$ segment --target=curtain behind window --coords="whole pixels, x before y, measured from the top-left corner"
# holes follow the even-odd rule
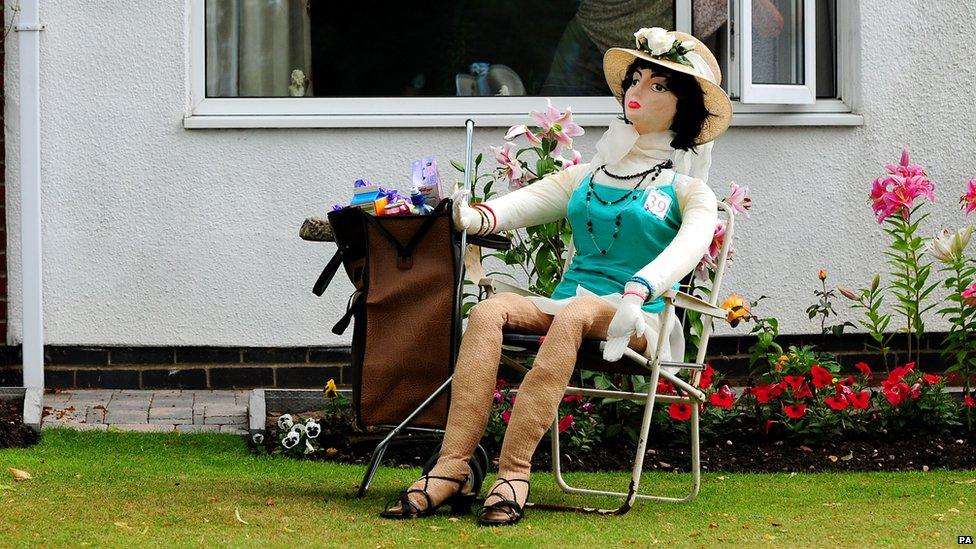
[[[289,96],[289,86],[292,82],[292,70],[300,69],[308,80],[305,95],[311,95],[311,55],[310,24],[306,0],[206,0],[206,72],[208,97],[272,97]]]

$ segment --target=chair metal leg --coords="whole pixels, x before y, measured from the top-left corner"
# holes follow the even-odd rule
[[[371,457],[357,495],[362,498],[365,495],[380,464],[383,456],[389,445],[394,438],[411,423],[435,400],[449,387],[453,379],[453,374],[435,391],[398,425],[393,428],[377,445]]]

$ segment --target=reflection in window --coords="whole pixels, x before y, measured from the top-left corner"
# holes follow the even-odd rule
[[[674,0],[553,0],[528,2],[524,0],[435,0],[423,2],[393,2],[374,0],[340,3],[318,0],[206,0],[207,93],[208,97],[267,96],[376,97],[486,95],[609,96],[602,70],[602,56],[612,46],[633,47],[633,33],[640,27],[674,27]]]
[[[752,2],[753,14],[753,81],[757,83],[784,83],[803,84],[803,51],[792,44],[802,44],[802,0],[742,0]],[[723,88],[728,89],[729,60],[728,41],[728,0],[693,0],[693,31],[715,55],[723,72]],[[817,98],[836,98],[836,0],[805,0],[816,1]]]
[[[609,96],[602,70],[602,55],[611,46],[633,47],[633,32],[642,27],[675,28],[675,0],[432,0],[421,2],[393,2],[374,0],[340,3],[323,0],[205,0],[207,97],[272,97],[305,96],[331,97],[478,96],[514,95],[543,96]],[[782,80],[802,78],[802,71],[792,72],[793,64],[802,62],[802,53],[782,45],[792,42],[788,34],[798,29],[802,0],[753,0],[755,18],[763,18],[764,26],[756,25],[757,38],[772,32],[767,45],[758,45],[755,74]],[[710,48],[722,67],[724,88],[728,89],[728,0],[692,0],[693,33]],[[817,2],[817,85],[819,97],[835,97],[835,0],[806,0]]]

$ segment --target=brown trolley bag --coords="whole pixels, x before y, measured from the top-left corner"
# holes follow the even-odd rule
[[[354,410],[359,428],[398,425],[452,375],[460,332],[459,302],[462,288],[461,237],[453,228],[449,199],[444,199],[429,215],[374,216],[358,208],[351,207],[329,213],[328,217],[339,249],[313,289],[318,296],[322,293],[341,262],[355,287],[345,314],[331,331],[338,335],[344,333],[350,321],[354,323],[351,347],[351,372]],[[442,428],[446,423],[449,392],[444,391],[411,424],[421,427]]]

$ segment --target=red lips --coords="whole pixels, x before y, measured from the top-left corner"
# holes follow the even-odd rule
[[[640,108],[640,104],[636,101],[631,101],[628,103],[628,107],[635,109]]]

